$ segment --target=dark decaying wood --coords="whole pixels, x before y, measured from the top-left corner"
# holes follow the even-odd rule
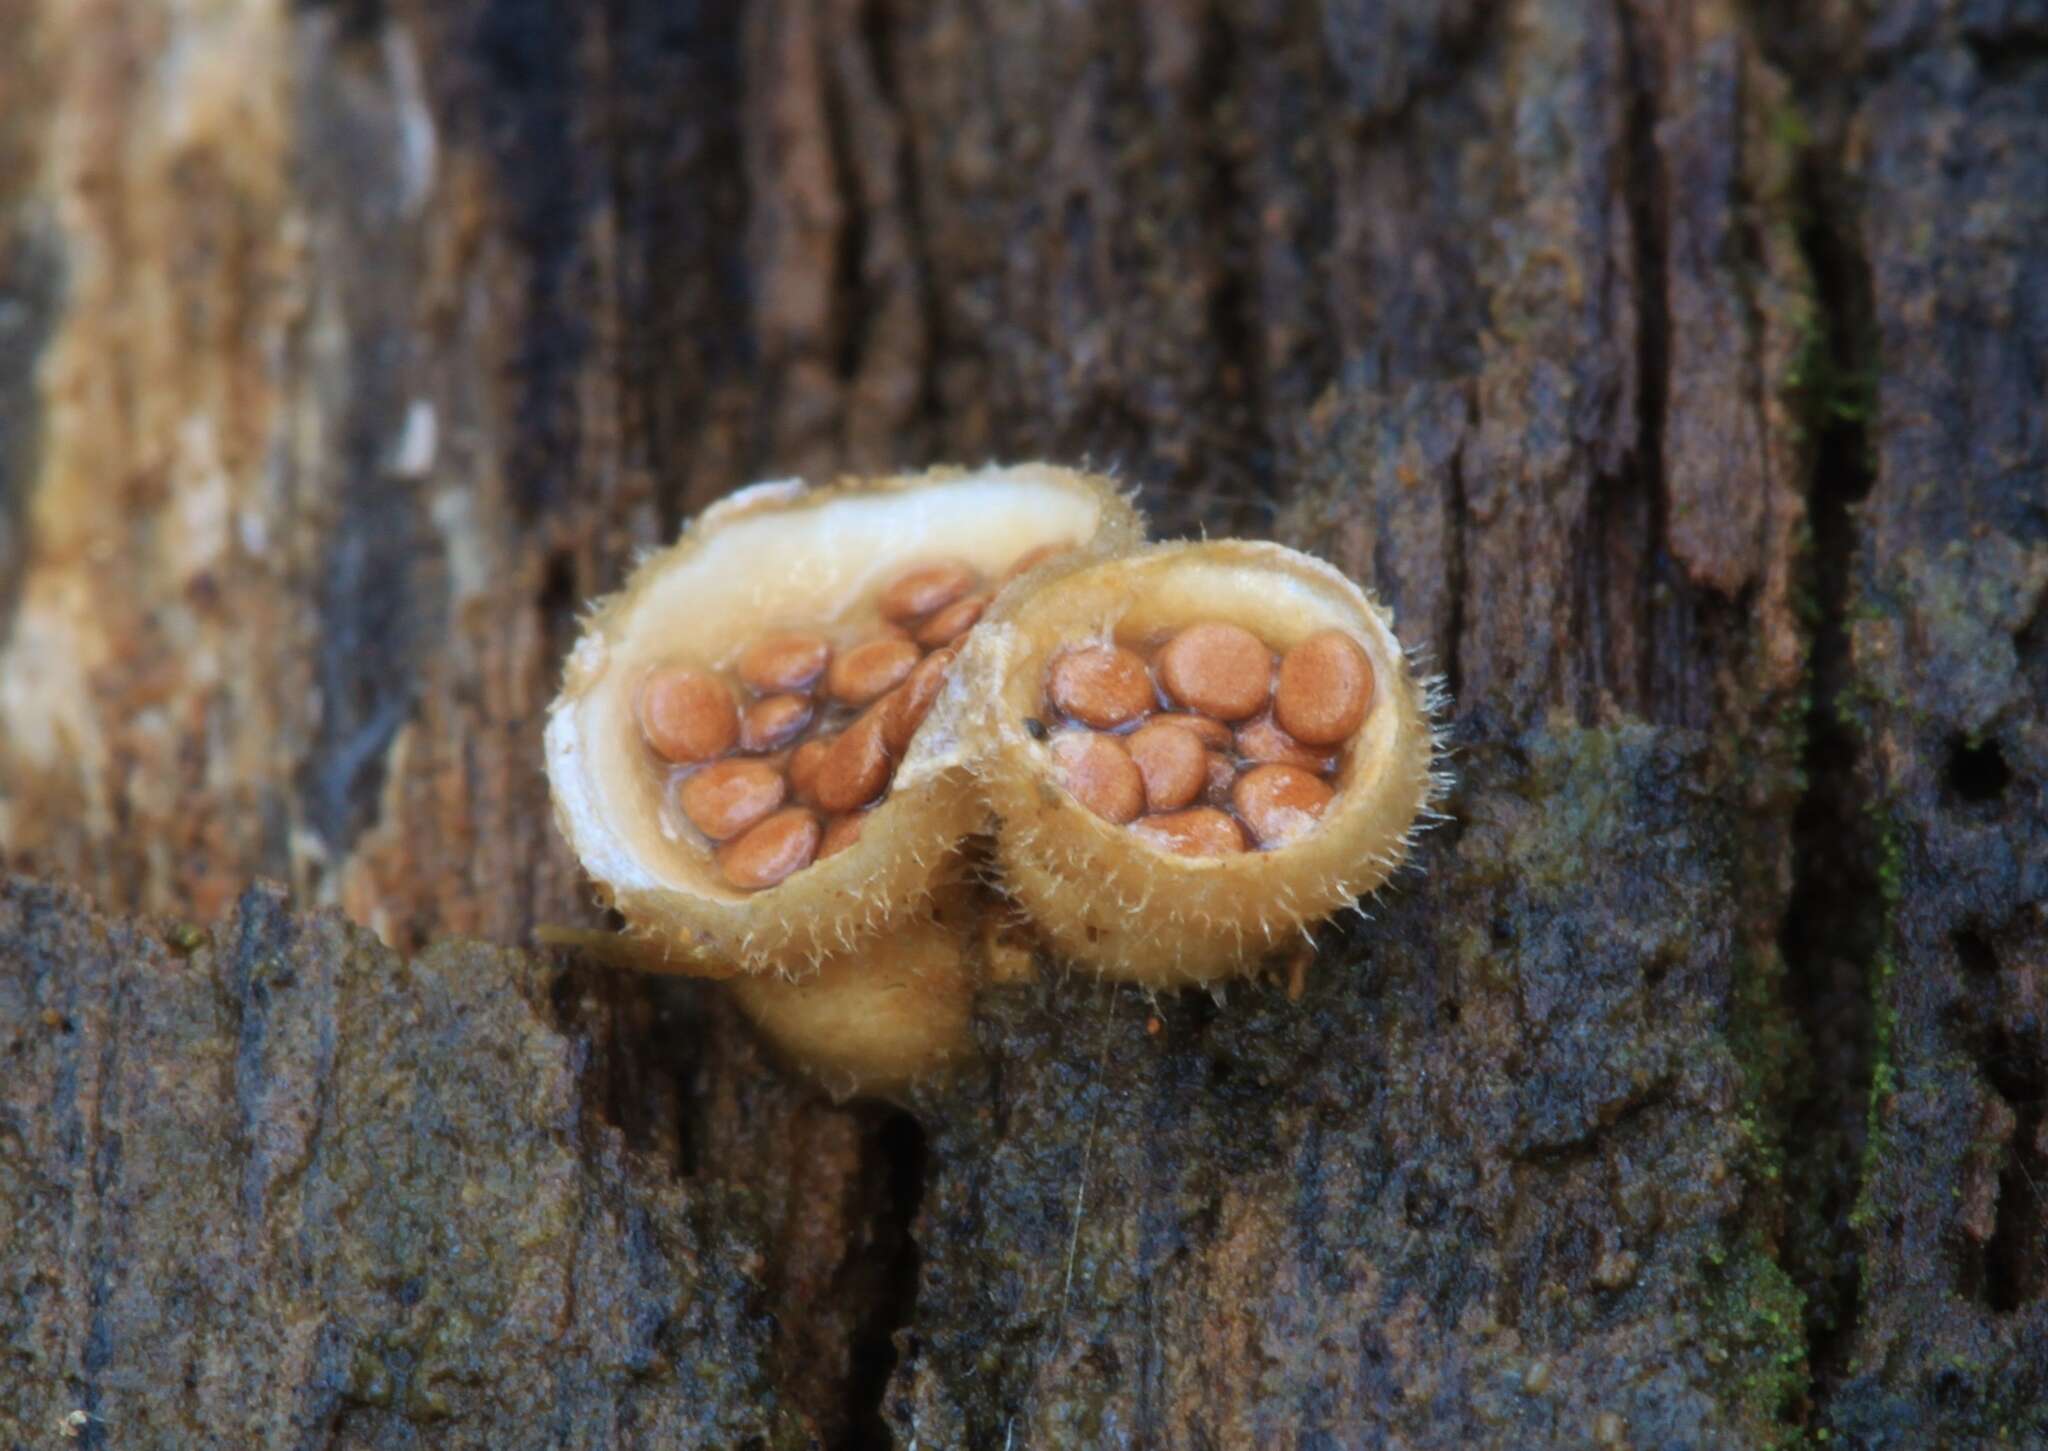
[[[1020,6],[886,0],[0,0],[0,723],[0,1127],[0,1445],[1502,1446],[2029,1445],[2048,1428],[2048,31],[2037,6],[1954,0],[1770,8],[1672,0],[1207,0]],[[523,951],[535,923],[600,920],[548,817],[538,731],[579,606],[701,505],[751,479],[1039,455],[1115,469],[1168,531],[1265,534],[1320,552],[1380,589],[1455,692],[1452,817],[1365,920],[1329,927],[1298,1003],[1277,983],[1151,1000],[1059,971],[983,995],[978,1066],[901,1109],[832,1106],[769,1067],[713,991],[608,974]]]

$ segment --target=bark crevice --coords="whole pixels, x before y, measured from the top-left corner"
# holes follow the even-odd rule
[[[1670,375],[1669,210],[1673,203],[1658,135],[1657,64],[1631,0],[1616,0],[1627,84],[1622,180],[1625,191],[1635,285],[1634,436],[1624,463],[1626,479],[1603,477],[1595,481],[1594,517],[1605,520],[1599,504],[1624,489],[1632,498],[1634,539],[1595,551],[1599,559],[1634,559],[1636,579],[1617,582],[1610,609],[1615,617],[1640,629],[1633,660],[1611,662],[1632,672],[1621,699],[1631,709],[1649,714],[1662,694],[1655,689],[1658,633],[1649,623],[1661,612],[1656,602],[1660,585],[1683,599],[1690,593],[1667,566],[1667,493],[1664,448]]]
[[[1867,428],[1872,357],[1869,267],[1858,241],[1857,216],[1840,155],[1810,140],[1799,169],[1800,247],[1814,282],[1814,307],[1797,382],[1811,460],[1807,492],[1811,539],[1807,565],[1808,681],[1800,767],[1805,786],[1793,819],[1792,886],[1780,941],[1787,965],[1786,992],[1804,1047],[1805,1068],[1784,1108],[1788,1144],[1801,1146],[1787,1164],[1793,1220],[1786,1263],[1805,1294],[1812,1403],[1821,1404],[1841,1374],[1856,1336],[1862,1263],[1849,1224],[1859,1190],[1875,1044],[1871,998],[1891,908],[1879,878],[1880,849],[1864,756],[1865,742],[1855,720],[1849,632],[1858,538],[1855,510],[1874,484]]]
[[[847,1388],[848,1428],[845,1451],[885,1451],[896,1444],[887,1424],[885,1398],[900,1357],[896,1339],[913,1325],[917,1299],[919,1260],[913,1229],[925,1190],[928,1148],[925,1131],[914,1115],[900,1111],[885,1114],[866,1139],[868,1159],[863,1173],[870,1186],[870,1216],[862,1234],[864,1252],[876,1262],[880,1272],[865,1305],[854,1307],[857,1316]]]

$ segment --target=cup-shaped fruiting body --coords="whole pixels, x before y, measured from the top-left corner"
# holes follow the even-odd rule
[[[645,560],[618,594],[597,603],[571,656],[546,729],[546,760],[558,820],[573,849],[614,906],[679,971],[805,972],[886,927],[926,915],[933,884],[985,813],[970,772],[972,699],[959,661],[982,611],[1056,567],[1046,557],[1084,558],[1131,548],[1143,526],[1127,501],[1102,479],[1040,464],[975,471],[951,470],[810,489],[796,482],[757,485],[704,512],[675,545]]]
[[[1124,557],[1071,564],[991,614],[975,644],[974,672],[993,681],[982,703],[989,749],[980,769],[997,820],[996,855],[1003,884],[1059,954],[1117,978],[1161,985],[1207,981],[1251,970],[1315,923],[1378,887],[1403,858],[1410,832],[1432,794],[1434,742],[1427,686],[1415,676],[1382,608],[1332,566],[1274,543],[1214,541],[1161,545]]]
[[[814,971],[793,979],[781,974],[746,974],[731,979],[729,986],[741,1011],[784,1060],[841,1100],[857,1095],[901,1098],[912,1084],[936,1077],[971,1052],[970,1019],[976,976],[965,955],[973,903],[960,888],[940,888],[933,914],[913,919],[821,962]]]

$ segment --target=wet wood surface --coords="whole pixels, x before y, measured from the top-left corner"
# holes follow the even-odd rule
[[[0,0],[0,414],[0,865],[0,1402],[0,1445],[1523,1446],[2024,1444],[2048,1436],[2048,1018],[2048,624],[2048,29],[2029,5],[1919,0],[1763,12],[1730,4],[1235,0],[1013,7],[901,0],[326,0]],[[1298,1003],[1277,983],[1151,1001],[1057,972],[983,996],[980,1067],[903,1109],[834,1106],[772,1070],[717,996],[531,955],[533,926],[600,920],[549,818],[538,735],[579,607],[701,506],[749,480],[1035,456],[1115,470],[1168,532],[1268,535],[1321,553],[1380,590],[1454,691],[1455,818],[1364,922],[1328,932]]]

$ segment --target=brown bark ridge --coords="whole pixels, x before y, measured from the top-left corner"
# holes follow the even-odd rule
[[[2036,6],[1949,0],[1764,9],[1678,0],[1170,0],[1033,7],[896,0],[0,0],[0,598],[0,860],[91,896],[18,878],[0,896],[0,1445],[1522,1446],[2017,1445],[2048,1440],[2048,1043],[2041,1028],[2048,697],[2047,33]],[[978,1068],[899,1111],[833,1108],[768,1070],[715,996],[545,963],[515,949],[535,923],[600,920],[548,820],[538,728],[579,605],[702,504],[754,478],[1041,455],[1117,468],[1170,530],[1267,533],[1325,554],[1382,591],[1455,691],[1453,818],[1363,921],[1325,928],[1300,1001],[1267,984],[1151,1000],[1061,972],[984,995]]]

